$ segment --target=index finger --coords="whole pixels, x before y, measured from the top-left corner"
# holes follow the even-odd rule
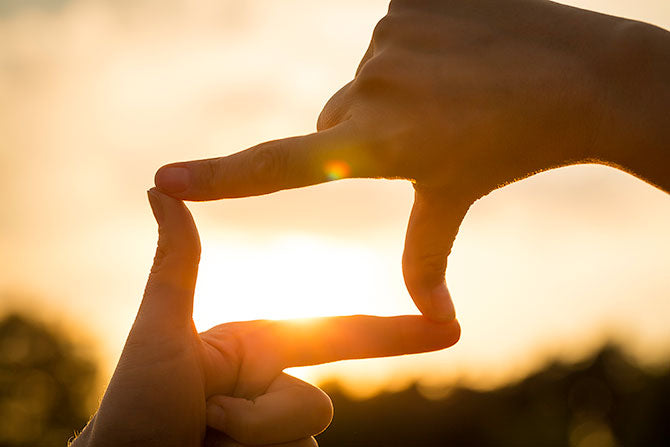
[[[311,134],[266,142],[226,157],[174,163],[161,167],[155,175],[155,184],[162,191],[176,198],[187,200],[200,201],[261,195],[281,190],[301,187],[348,177],[365,177],[371,174],[365,148],[355,137],[350,125],[346,122],[332,128]]]
[[[264,393],[270,380],[285,368],[314,365],[343,360],[394,356],[439,350],[455,344],[460,336],[460,327],[456,319],[446,323],[438,323],[417,315],[382,317],[363,315],[277,321],[261,320],[223,324],[211,330],[215,337],[217,332],[234,335],[234,339],[239,342],[242,362],[238,366],[238,379],[235,389],[235,397],[253,397]]]
[[[300,329],[288,330],[284,340],[278,340],[283,343],[284,363],[285,367],[308,366],[342,360],[393,356],[420,353],[444,349],[456,343],[460,337],[460,324],[455,320],[445,324],[433,322],[422,316],[412,315],[389,317],[381,317],[361,315],[346,317],[333,317],[317,321],[312,324],[307,323]]]
[[[438,323],[418,315],[408,315],[389,317],[381,317],[364,315],[331,317],[302,320],[273,322],[277,325],[264,330],[266,352],[275,352],[279,357],[280,367],[285,368],[314,365],[343,360],[395,356],[433,351],[446,348],[456,343],[460,337],[460,325],[456,319],[446,323]]]

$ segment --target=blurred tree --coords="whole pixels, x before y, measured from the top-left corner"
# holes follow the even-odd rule
[[[87,407],[96,382],[97,366],[81,351],[82,347],[72,343],[63,335],[27,317],[17,314],[9,314],[0,323],[0,446],[65,446],[74,429],[83,427],[89,418],[91,409]]]
[[[426,397],[429,393],[417,386],[395,393],[386,393],[364,401],[352,400],[334,384],[325,387],[334,402],[335,418],[330,428],[319,437],[320,447],[363,446],[367,447],[510,446],[562,446],[585,447],[652,446],[670,445],[670,370],[653,374],[636,365],[616,347],[606,346],[592,357],[576,364],[552,363],[521,381],[487,392],[456,387],[431,391],[437,398]],[[24,316],[12,313],[0,321],[0,446],[64,446],[74,430],[83,427],[92,409],[88,407],[96,381],[96,367],[79,345],[73,344],[62,334]]]
[[[444,398],[430,399],[416,386],[397,393],[388,393],[363,401],[351,400],[334,385],[324,387],[333,400],[335,414],[332,426],[318,437],[320,447],[359,446],[371,447],[416,446],[428,447],[447,446],[565,446],[584,447],[657,446],[670,445],[670,370],[657,374],[651,374],[630,361],[620,350],[612,346],[605,346],[600,352],[585,361],[575,364],[552,363],[518,383],[487,392],[458,388],[433,391]]]

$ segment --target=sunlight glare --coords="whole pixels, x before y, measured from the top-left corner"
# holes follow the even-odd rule
[[[347,177],[350,173],[350,169],[349,165],[345,162],[340,160],[331,160],[325,164],[324,170],[329,180],[338,180]]]
[[[329,316],[362,313],[375,313],[381,292],[373,288],[380,282],[382,261],[373,253],[360,247],[326,239],[302,235],[286,235],[264,243],[241,243],[235,239],[204,242],[194,312],[194,320],[199,331],[224,322],[257,319],[302,319],[318,316]]]

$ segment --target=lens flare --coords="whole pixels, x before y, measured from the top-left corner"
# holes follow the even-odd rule
[[[325,174],[329,180],[337,180],[346,177],[350,174],[350,169],[349,165],[345,162],[340,160],[331,160],[326,163],[324,167]]]

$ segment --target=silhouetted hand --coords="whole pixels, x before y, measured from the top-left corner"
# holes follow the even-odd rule
[[[155,185],[172,196],[191,201],[255,195],[318,183],[342,177],[377,177],[409,179],[414,182],[416,194],[406,238],[403,267],[407,288],[421,312],[434,319],[445,322],[454,318],[454,308],[444,280],[447,258],[461,222],[471,204],[495,188],[545,169],[579,162],[598,161],[621,166],[670,191],[670,157],[668,153],[670,94],[670,33],[648,25],[582,10],[542,0],[393,0],[388,13],[378,24],[354,79],[331,98],[320,115],[315,134],[268,142],[228,157],[168,165],[158,171]]]
[[[199,237],[190,213],[182,202],[151,189],[149,197],[159,228],[159,241],[155,259],[140,308],[116,369],[96,415],[74,442],[74,446],[202,446],[205,438],[207,424],[219,431],[209,430],[206,445],[226,447],[269,444],[290,447],[315,446],[316,442],[311,436],[324,430],[331,421],[332,407],[328,396],[316,388],[281,371],[288,367],[310,365],[348,359],[406,354],[440,349],[455,344],[460,334],[459,323],[437,324],[419,316],[378,317],[358,316],[325,318],[303,321],[251,321],[222,324],[198,335],[192,320],[193,296],[200,254]]]

